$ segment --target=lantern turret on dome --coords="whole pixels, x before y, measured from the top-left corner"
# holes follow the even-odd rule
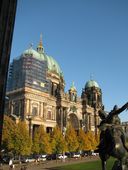
[[[85,86],[85,89],[93,87],[100,88],[100,87],[96,81],[94,80],[91,80],[87,81],[87,82]]]
[[[73,80],[71,87],[70,86],[70,91],[75,92],[77,92],[76,88],[74,84],[74,82]]]
[[[69,95],[70,101],[75,102],[76,102],[77,98],[77,92],[76,88],[74,84],[74,81],[73,81],[71,86],[69,90]]]

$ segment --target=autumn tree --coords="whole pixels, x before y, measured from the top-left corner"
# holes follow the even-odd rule
[[[66,151],[66,147],[65,138],[62,133],[59,127],[58,126],[54,128],[52,133],[51,136],[51,141],[53,153],[59,154],[57,153],[64,153],[62,152]]]
[[[18,121],[20,122],[17,124],[8,116],[5,115],[4,120],[3,128],[2,143],[2,147],[6,152],[10,152],[17,155],[29,155],[31,152],[31,140],[29,136],[29,135],[25,122]]]
[[[52,151],[52,148],[50,142],[50,138],[49,134],[45,132],[44,127],[42,125],[38,128],[37,128],[34,134],[33,145],[32,149],[33,153],[39,154],[44,153],[49,153],[49,155]]]
[[[79,146],[79,143],[78,142],[76,133],[74,129],[70,124],[69,127],[67,129],[65,139],[66,139],[67,147],[69,152],[73,152],[77,150]]]
[[[18,123],[16,128],[15,131],[14,140],[13,138],[14,142],[14,150],[17,155],[29,155],[31,153],[32,141],[30,135],[29,137],[29,133],[25,122],[21,121],[18,122],[20,123]]]
[[[2,147],[5,151],[6,152],[10,152],[14,150],[14,140],[16,125],[14,121],[8,116],[5,115],[4,118],[3,126],[2,139]]]
[[[97,149],[96,146],[97,148],[97,143],[94,133],[92,131],[88,131],[90,132],[86,132],[88,133],[86,134],[89,142],[91,146],[90,145],[90,150],[96,150]]]
[[[86,133],[81,129],[80,128],[78,138],[79,148],[78,146],[79,150],[86,150],[87,151],[91,149],[91,145],[88,139],[88,137]]]

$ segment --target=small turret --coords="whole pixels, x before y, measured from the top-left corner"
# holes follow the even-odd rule
[[[74,82],[72,82],[72,84],[69,90],[69,93],[70,101],[75,102],[76,102],[77,98],[77,91],[75,85],[74,87]]]

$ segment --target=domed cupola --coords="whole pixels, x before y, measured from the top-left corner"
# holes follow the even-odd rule
[[[63,91],[64,87],[65,87],[65,83],[63,73],[57,61],[52,57],[48,55],[44,52],[42,37],[42,34],[40,37],[40,41],[38,46],[37,49],[37,53],[42,57],[44,57],[45,62],[46,60],[47,66],[47,80],[48,78],[51,82],[51,94],[55,96],[57,95],[58,91]]]
[[[63,73],[59,65],[56,60],[52,57],[48,55],[44,52],[44,49],[42,39],[42,33],[40,36],[40,41],[37,48],[37,52],[41,55],[40,56],[44,57],[47,63],[48,71],[48,73],[53,74],[57,74],[55,75],[63,78]]]
[[[51,73],[58,75],[59,77],[63,77],[63,73],[59,65],[56,60],[52,57],[47,55],[45,55],[48,66],[48,72]]]
[[[93,80],[89,80],[89,82],[88,80],[85,86],[85,89],[93,87],[100,88],[97,82]]]
[[[41,67],[45,67],[46,72],[45,74],[47,78],[47,80],[51,82],[51,86],[50,84],[51,89],[51,93],[55,95],[55,93],[60,86],[61,86],[61,91],[62,90],[64,89],[65,85],[65,83],[63,73],[59,65],[56,60],[52,57],[47,55],[44,50],[42,38],[42,33],[40,36],[40,40],[36,50],[33,49],[32,45],[20,55],[21,56],[16,58],[23,58],[21,57],[27,58],[28,61],[31,58],[36,59],[41,61],[42,65]],[[61,82],[61,85],[60,84]]]
[[[82,94],[82,98],[84,102],[83,103],[88,105],[92,107],[96,107],[100,108],[102,105],[102,92],[98,83],[94,80],[90,80],[85,84],[85,88],[83,90]]]

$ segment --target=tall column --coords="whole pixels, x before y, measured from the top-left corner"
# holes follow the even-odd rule
[[[86,119],[85,117],[86,121],[86,132],[90,131],[89,130],[89,116],[87,112],[86,115]]]
[[[14,104],[12,100],[10,106],[11,104],[11,110],[10,114],[13,114],[14,110]]]
[[[57,110],[55,106],[54,108],[54,120],[57,121],[56,114]]]
[[[41,103],[41,116],[40,114],[41,118],[44,118],[44,112],[43,103]]]
[[[55,108],[56,107],[52,106],[52,120],[55,120]]]
[[[61,122],[61,133],[63,130],[63,107],[61,107],[60,110]]]
[[[28,120],[29,132],[29,136],[32,137],[33,135],[33,129],[32,120],[32,116],[31,115],[27,115],[26,118]]]
[[[84,113],[82,116],[82,128],[86,133],[87,131],[87,115]]]
[[[33,100],[29,99],[29,114],[32,115],[32,101]]]
[[[64,108],[63,119],[63,126],[66,127],[66,121],[67,117],[66,112],[66,108]]]
[[[87,115],[89,116],[89,130],[91,130],[91,114]]]
[[[19,109],[18,116],[21,117],[21,111],[22,103],[22,99],[19,99]]]
[[[97,129],[98,121],[98,117],[96,113],[96,110],[95,112],[95,136],[97,139],[98,131],[98,127]]]
[[[48,104],[44,103],[43,104],[43,112],[44,120],[46,120],[46,113],[47,115],[46,110],[46,105]]]
[[[39,115],[37,116],[41,117],[41,102],[39,102]]]
[[[29,99],[26,99],[25,106],[26,104],[25,108],[26,108],[24,111],[24,115],[25,117],[28,113],[29,115],[29,111],[30,105],[29,107],[30,101]]]

